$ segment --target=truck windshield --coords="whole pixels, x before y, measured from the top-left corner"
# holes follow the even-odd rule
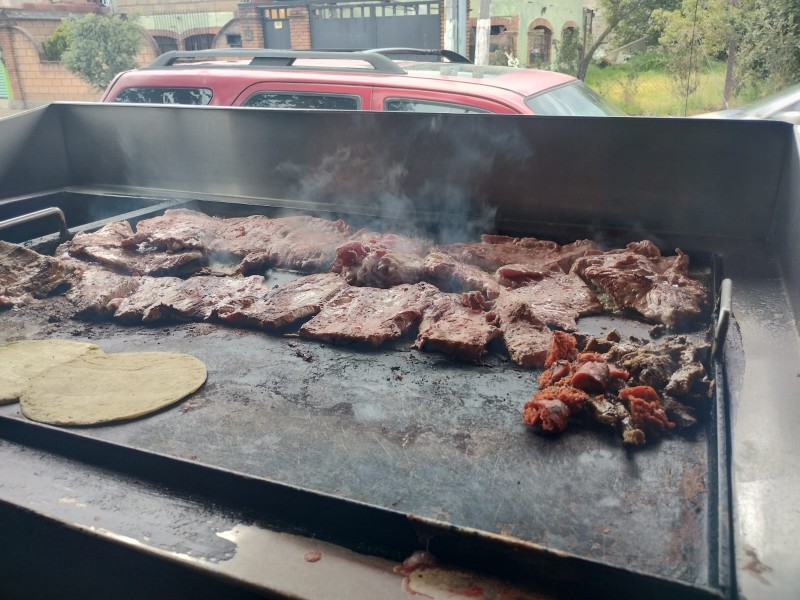
[[[577,81],[525,98],[525,102],[535,114],[565,116],[619,116],[624,114],[581,82]]]

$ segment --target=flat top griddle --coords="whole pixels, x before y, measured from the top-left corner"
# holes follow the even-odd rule
[[[410,350],[410,339],[377,349],[329,346],[288,335],[280,336],[207,324],[175,324],[153,327],[130,327],[112,323],[89,323],[70,320],[67,300],[58,297],[0,314],[2,339],[60,338],[97,343],[105,352],[154,350],[188,352],[205,361],[209,373],[206,385],[183,403],[147,418],[116,425],[68,429],[72,435],[118,444],[304,488],[481,531],[537,543],[543,547],[713,590],[718,582],[718,523],[726,507],[719,505],[715,417],[691,432],[672,435],[643,449],[625,449],[616,433],[598,428],[573,427],[557,439],[537,436],[522,424],[521,407],[536,389],[537,372],[519,368],[495,351],[482,366],[464,363],[440,354]],[[610,328],[642,334],[648,326],[623,319],[604,317],[581,320],[581,330],[599,335]],[[25,420],[16,404],[0,408],[1,418]]]

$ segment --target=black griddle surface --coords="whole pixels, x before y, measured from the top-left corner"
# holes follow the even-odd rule
[[[290,335],[274,335],[207,324],[176,324],[154,327],[131,327],[114,324],[71,321],[65,298],[55,298],[0,314],[1,340],[56,338],[97,343],[104,351],[170,351],[191,353],[207,363],[209,380],[195,395],[168,410],[128,423],[67,430],[73,434],[129,446],[442,521],[523,540],[623,568],[712,588],[709,573],[714,554],[708,525],[718,517],[708,489],[715,465],[708,426],[686,434],[674,434],[643,449],[627,450],[615,432],[574,426],[557,439],[537,436],[522,424],[522,406],[535,390],[538,372],[518,368],[500,354],[490,355],[484,366],[462,363],[440,354],[410,350],[411,339],[375,350],[325,345]],[[588,333],[601,333],[611,327],[639,332],[648,330],[641,324],[604,317],[578,322]],[[17,405],[0,407],[0,417],[24,420]]]

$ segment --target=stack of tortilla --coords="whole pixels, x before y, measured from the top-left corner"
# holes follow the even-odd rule
[[[127,352],[106,354],[97,345],[63,340],[32,340],[0,344],[0,405],[19,401],[22,413],[31,420],[57,425],[91,425],[133,419],[155,412],[180,401],[200,388],[208,377],[206,367],[200,360],[187,354],[163,352]]]

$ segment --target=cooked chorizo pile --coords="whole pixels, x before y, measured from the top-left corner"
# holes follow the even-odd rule
[[[580,343],[575,336],[557,330],[553,335],[545,364],[546,370],[538,377],[539,389],[523,407],[523,421],[542,433],[555,434],[564,432],[573,416],[588,417],[600,424],[620,431],[625,445],[641,445],[676,427],[689,427],[697,422],[697,411],[706,405],[713,389],[713,382],[707,377],[701,358],[708,347],[691,342],[684,336],[671,337],[658,344],[631,340],[622,343],[617,332],[611,332],[605,339],[587,338]]]

